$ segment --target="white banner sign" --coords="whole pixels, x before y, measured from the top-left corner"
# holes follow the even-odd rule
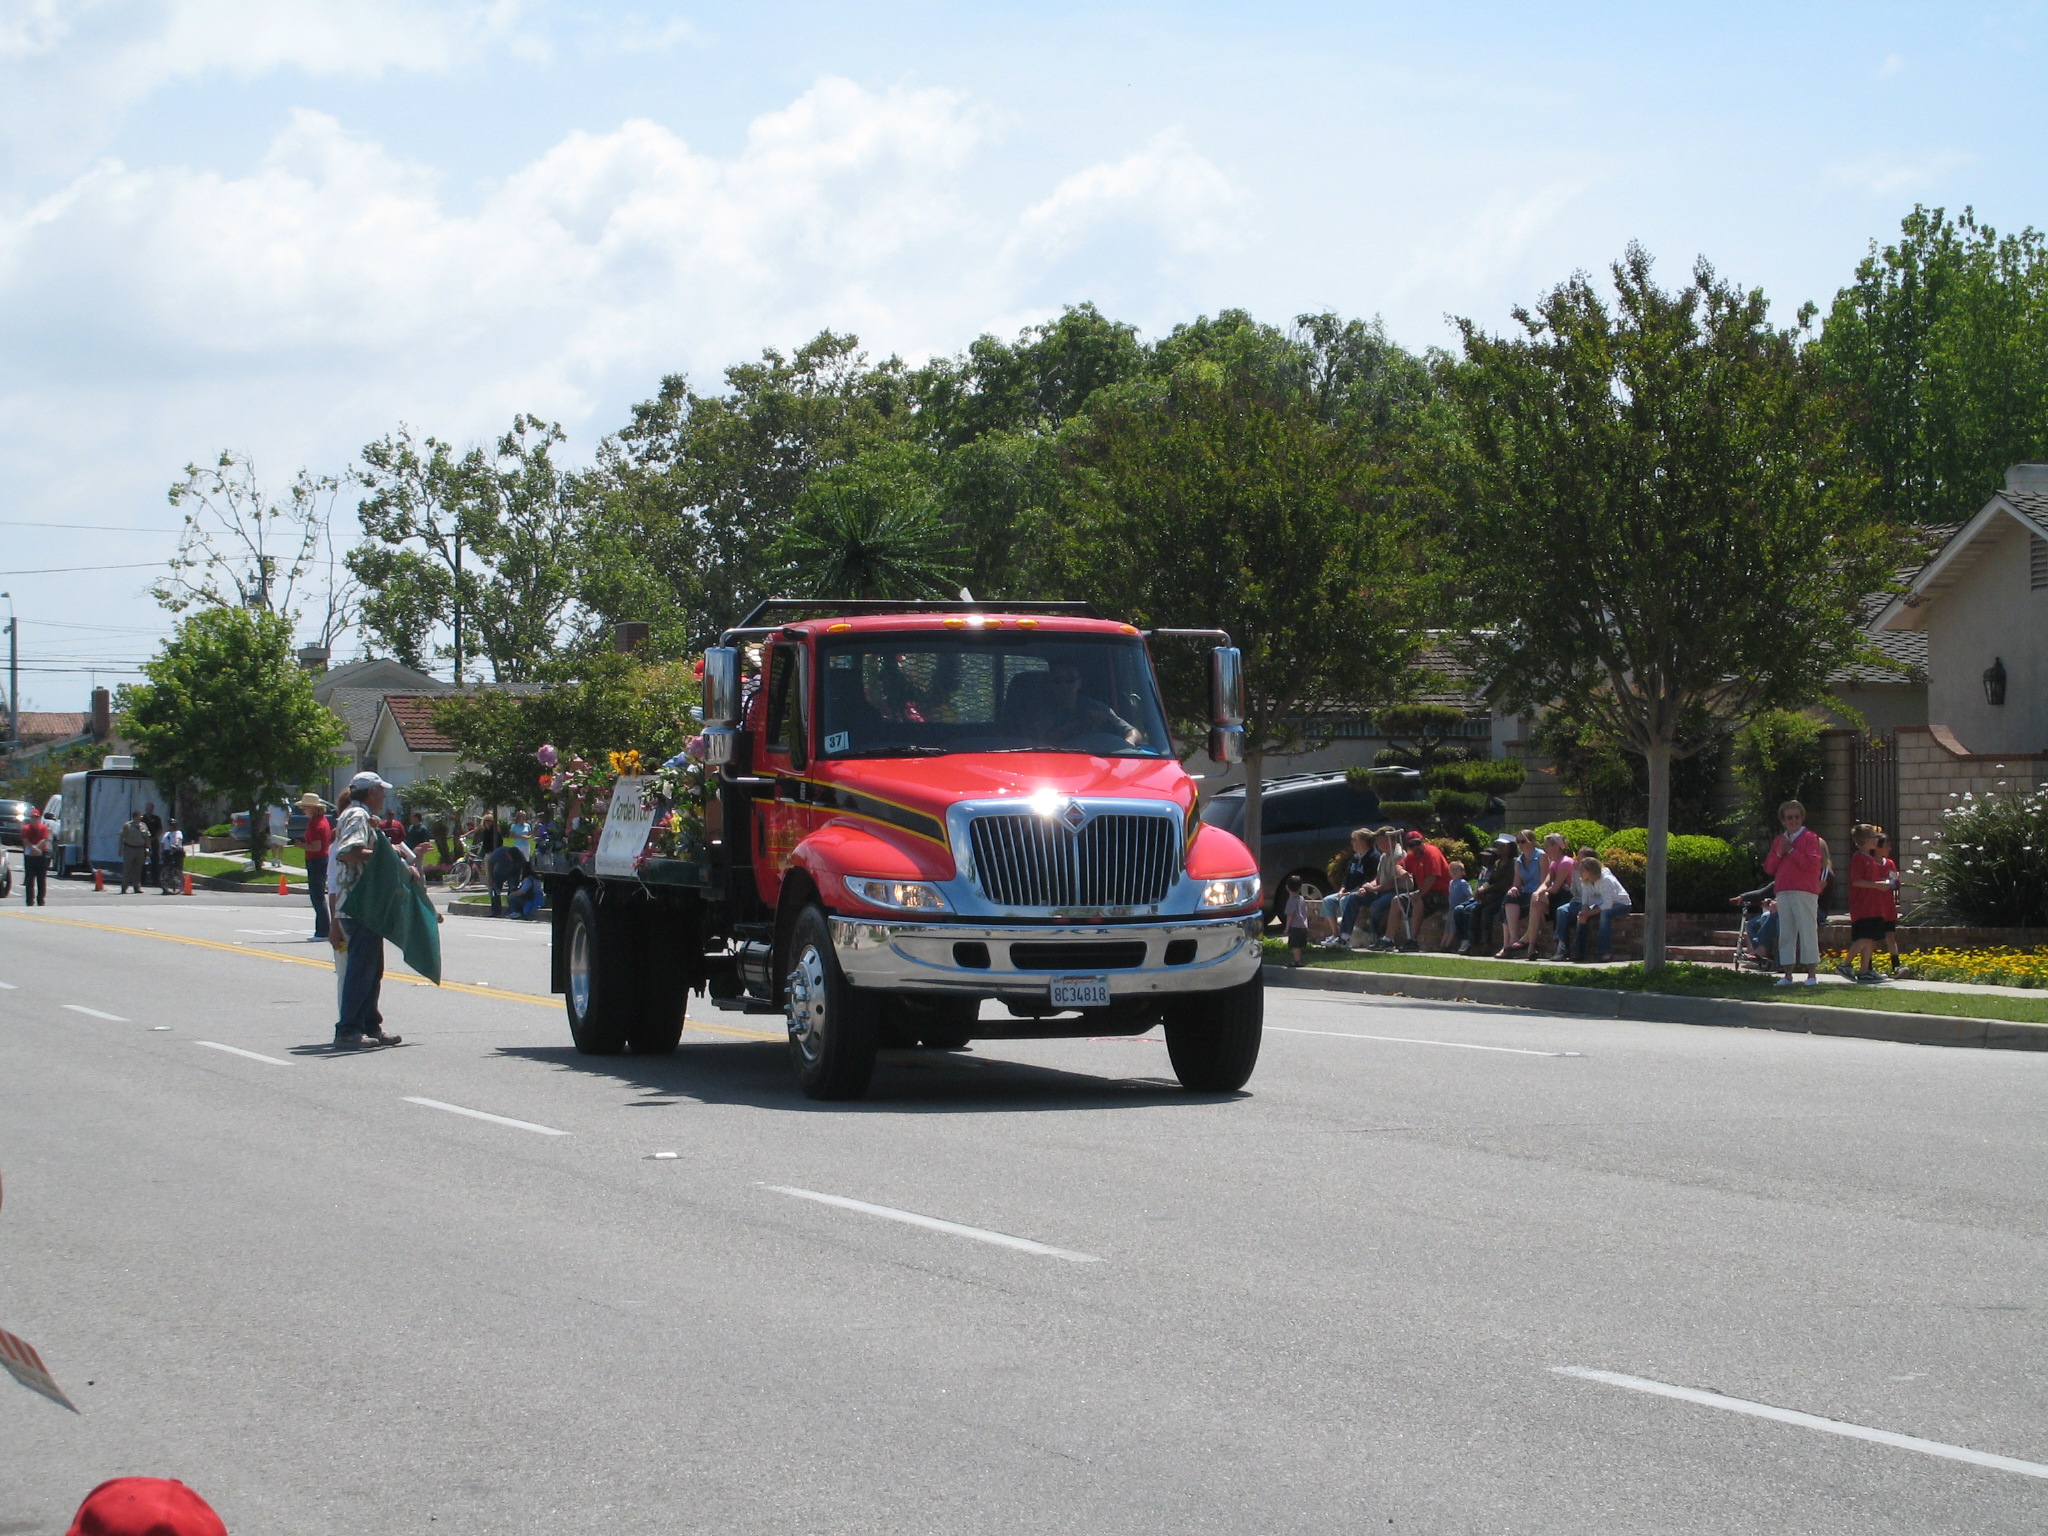
[[[635,863],[644,851],[652,826],[655,812],[646,777],[621,777],[616,781],[594,861],[594,872],[601,877],[632,878],[635,873]]]

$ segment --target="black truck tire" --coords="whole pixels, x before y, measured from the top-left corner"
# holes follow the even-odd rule
[[[1193,1092],[1235,1092],[1251,1077],[1260,1050],[1263,1022],[1263,984],[1256,975],[1239,986],[1215,992],[1170,997],[1165,1004],[1165,1034],[1170,1060],[1183,1089]]]
[[[631,955],[638,993],[628,1037],[628,1047],[635,1055],[669,1055],[677,1049],[684,1029],[689,987],[676,934],[664,930],[660,909],[650,908],[633,912]]]
[[[921,999],[916,1017],[920,1043],[928,1049],[951,1051],[963,1049],[969,1044],[979,1012],[979,999]]]
[[[580,1054],[614,1055],[626,1048],[629,1030],[635,1022],[636,1004],[627,953],[616,923],[605,923],[589,888],[576,890],[566,920],[568,961],[565,1002],[572,1039]]]
[[[837,962],[825,913],[814,903],[798,913],[786,949],[790,1051],[799,1084],[806,1096],[820,1100],[851,1100],[865,1094],[874,1070],[881,1023],[880,997],[848,984]]]

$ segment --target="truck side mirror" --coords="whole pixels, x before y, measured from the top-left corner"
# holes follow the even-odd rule
[[[1242,662],[1240,650],[1233,646],[1219,646],[1212,650],[1210,660],[1210,685],[1211,725],[1218,727],[1241,727],[1243,723]]]
[[[710,647],[705,651],[702,683],[704,730],[707,764],[715,768],[734,761],[738,726],[741,717],[740,652],[737,647]]]
[[[1208,754],[1212,762],[1227,765],[1243,761],[1243,703],[1241,651],[1232,645],[1212,648],[1210,659],[1210,692],[1211,726]]]

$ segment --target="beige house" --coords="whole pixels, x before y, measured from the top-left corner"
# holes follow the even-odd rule
[[[1870,631],[1881,645],[1911,636],[1925,645],[1926,723],[1898,728],[1898,844],[1908,866],[1938,838],[1941,812],[1957,794],[2048,783],[2048,464],[2019,464],[2007,471],[2005,486],[1953,533],[1872,621]]]

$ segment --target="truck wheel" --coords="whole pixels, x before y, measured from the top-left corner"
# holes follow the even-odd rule
[[[813,904],[798,914],[788,945],[788,1013],[791,1055],[801,1089],[809,1097],[823,1101],[860,1098],[869,1085],[876,1059],[880,1019],[879,998],[847,983],[836,959],[825,913]]]
[[[685,1026],[685,1011],[689,988],[673,933],[662,933],[659,912],[647,911],[634,926],[634,953],[638,988],[634,1022],[628,1032],[628,1046],[633,1053],[643,1055],[671,1054],[677,1049]]]
[[[1242,1088],[1252,1074],[1260,1050],[1263,1018],[1263,986],[1256,976],[1244,984],[1217,992],[1177,996],[1166,1002],[1165,1033],[1170,1060],[1183,1089],[1193,1092],[1232,1092]]]
[[[579,888],[571,903],[567,923],[568,962],[565,1001],[571,1034],[577,1050],[583,1054],[604,1055],[618,1054],[625,1047],[632,1000],[615,933],[606,933],[590,891]]]

